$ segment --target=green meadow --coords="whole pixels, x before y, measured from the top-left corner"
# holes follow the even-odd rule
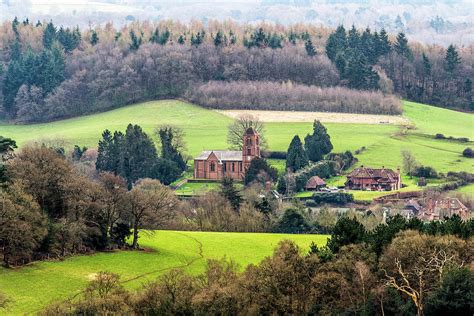
[[[9,315],[31,314],[40,310],[51,302],[71,298],[80,293],[95,274],[101,271],[110,271],[119,274],[124,285],[128,288],[133,289],[155,279],[165,272],[175,268],[182,268],[191,273],[203,272],[207,259],[222,259],[233,260],[242,271],[248,264],[257,264],[265,257],[271,255],[278,242],[285,239],[294,240],[306,253],[312,241],[319,245],[324,245],[329,236],[323,235],[297,235],[250,233],[226,233],[159,231],[142,231],[140,241],[141,247],[145,247],[147,251],[123,251],[71,257],[61,261],[48,261],[33,263],[27,266],[16,269],[10,269],[0,268],[0,290],[6,294],[11,301],[7,310],[0,312]]]
[[[474,160],[462,157],[461,153],[467,146],[474,147],[474,115],[404,101],[404,116],[411,121],[411,129],[393,125],[375,124],[356,124],[326,123],[335,151],[349,150],[354,151],[362,147],[367,149],[357,156],[360,164],[375,167],[384,166],[394,168],[401,165],[400,150],[411,150],[420,163],[431,166],[442,172],[463,170],[473,172]],[[231,122],[230,118],[214,111],[205,109],[189,103],[175,100],[163,100],[137,104],[107,112],[49,123],[26,125],[16,125],[0,122],[0,135],[15,139],[20,146],[35,140],[61,139],[71,145],[77,144],[92,147],[96,146],[103,130],[124,130],[128,123],[140,124],[150,136],[157,125],[169,124],[183,127],[188,155],[193,156],[206,149],[227,149],[226,137],[227,127]],[[312,123],[267,123],[265,135],[268,141],[270,150],[281,151],[286,150],[292,137],[297,134],[303,137],[311,131]],[[447,136],[471,138],[469,143],[434,139],[435,133],[441,133]]]

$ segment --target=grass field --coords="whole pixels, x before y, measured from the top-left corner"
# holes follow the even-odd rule
[[[355,150],[363,146],[368,149],[357,156],[361,164],[375,167],[384,165],[393,168],[401,165],[400,150],[407,149],[412,151],[420,163],[434,167],[439,171],[446,172],[452,170],[473,171],[474,159],[468,159],[461,156],[462,149],[469,146],[474,147],[474,143],[461,143],[433,139],[433,134],[442,133],[448,136],[474,138],[474,115],[447,110],[410,102],[404,102],[404,116],[416,127],[405,134],[399,134],[400,128],[396,125],[340,123],[326,123],[335,151]],[[183,127],[189,155],[194,156],[204,149],[226,149],[226,129],[232,119],[222,114],[180,101],[172,100],[165,100],[143,103],[93,115],[49,123],[29,125],[15,125],[0,123],[0,135],[13,138],[21,145],[36,139],[45,139],[60,138],[68,141],[71,145],[76,144],[90,146],[96,146],[102,132],[106,128],[113,130],[124,130],[128,123],[140,124],[149,135],[158,124],[170,124]],[[292,137],[297,134],[303,137],[311,131],[312,124],[307,122],[266,123],[266,135],[270,149],[278,151],[286,150]]]
[[[272,254],[273,250],[279,241],[285,239],[292,239],[306,252],[312,241],[322,246],[326,241],[328,236],[322,235],[296,235],[241,233],[176,232],[172,231],[158,231],[153,233],[143,234],[140,240],[140,245],[149,249],[145,252],[133,252],[125,251],[110,253],[102,253],[86,256],[77,256],[61,261],[40,262],[18,269],[10,269],[0,268],[0,288],[12,301],[5,313],[9,315],[30,314],[40,309],[52,301],[64,300],[80,292],[95,273],[102,271],[109,271],[120,274],[122,280],[127,288],[135,288],[176,267],[182,267],[190,273],[198,273],[204,270],[206,259],[212,258],[219,259],[225,257],[233,260],[242,268],[251,263],[257,263],[267,256]]]

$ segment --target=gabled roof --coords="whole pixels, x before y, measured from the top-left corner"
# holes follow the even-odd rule
[[[231,151],[219,150],[216,150],[212,151],[203,151],[199,156],[194,159],[197,160],[207,160],[212,153],[216,156],[219,161],[219,162],[226,161],[242,161],[242,152],[240,151]]]
[[[318,187],[319,186],[325,186],[326,184],[324,180],[317,176],[312,176],[307,182],[305,186],[305,188],[309,189],[313,189]]]
[[[391,169],[381,168],[383,169],[377,169],[362,167],[353,170],[348,176],[348,178],[371,178],[379,182],[394,182],[398,181],[398,174]]]

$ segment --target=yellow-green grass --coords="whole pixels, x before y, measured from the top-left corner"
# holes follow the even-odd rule
[[[355,150],[363,146],[367,149],[358,156],[359,164],[375,167],[385,166],[393,169],[402,164],[400,152],[406,149],[412,151],[420,163],[431,166],[442,172],[453,171],[473,171],[474,160],[462,157],[461,152],[468,146],[474,147],[474,142],[464,143],[433,139],[433,134],[442,133],[448,136],[473,138],[474,124],[472,115],[410,102],[404,102],[405,110],[404,116],[410,120],[415,127],[406,134],[399,134],[404,129],[394,125],[374,124],[360,124],[326,123],[335,151]],[[13,138],[21,145],[36,139],[47,138],[63,138],[73,144],[95,147],[103,130],[107,128],[111,130],[124,130],[128,123],[140,124],[150,136],[156,126],[162,124],[172,124],[183,128],[189,156],[194,156],[203,150],[227,148],[226,138],[227,127],[231,122],[230,118],[215,111],[204,109],[189,103],[175,100],[164,100],[148,102],[126,107],[103,113],[49,123],[28,125],[14,125],[0,122],[0,135]],[[267,123],[265,134],[271,151],[286,151],[293,136],[297,133],[302,138],[311,131],[312,123]]]
[[[25,267],[14,269],[0,268],[0,290],[6,294],[11,301],[7,310],[0,312],[8,315],[31,314],[52,302],[69,298],[81,292],[98,271],[108,271],[118,273],[127,288],[134,289],[147,282],[155,279],[165,272],[177,267],[182,267],[190,273],[198,273],[203,271],[207,259],[213,258],[218,259],[225,257],[236,262],[242,271],[246,265],[259,263],[264,257],[271,255],[273,250],[280,240],[289,239],[294,241],[301,247],[303,251],[307,251],[312,241],[322,246],[327,241],[328,235],[297,235],[250,233],[221,233],[197,232],[155,231],[157,232],[141,232],[140,245],[150,250],[137,252],[124,251],[72,257],[62,261],[50,261],[34,263]]]
[[[467,194],[474,198],[474,184],[470,184],[465,186],[460,187],[455,191],[460,193]]]
[[[176,194],[181,195],[199,195],[206,192],[218,190],[221,183],[217,182],[187,182],[181,186],[176,190]]]

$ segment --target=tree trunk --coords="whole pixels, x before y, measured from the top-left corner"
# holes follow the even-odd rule
[[[138,221],[134,221],[133,230],[134,228],[133,234],[133,238],[132,247],[133,249],[137,249],[138,247]]]

